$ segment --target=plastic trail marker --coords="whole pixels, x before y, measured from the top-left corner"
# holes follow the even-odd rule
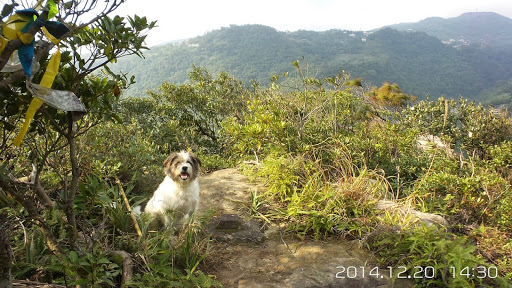
[[[15,146],[19,146],[20,145],[36,112],[41,106],[43,102],[40,98],[34,97],[31,102],[25,116],[25,121],[20,132],[14,141]],[[56,53],[52,56],[49,62],[47,69],[44,74],[40,84],[44,87],[51,88],[59,67],[61,56],[60,49],[58,49]]]

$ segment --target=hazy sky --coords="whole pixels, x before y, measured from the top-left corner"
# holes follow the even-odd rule
[[[280,31],[296,31],[301,29],[308,30],[322,31],[332,29],[363,30],[369,30],[387,25],[405,22],[416,22],[426,18],[436,16],[445,18],[454,17],[466,12],[495,12],[512,19],[512,0],[506,0],[329,0],[259,0],[253,1],[231,0],[127,0],[116,12],[123,16],[136,14],[140,16],[145,16],[150,20],[157,20],[158,27],[152,30],[146,39],[149,46],[176,40],[190,38],[202,35],[207,32],[231,25],[262,24],[275,28]],[[4,0],[0,0],[0,3],[11,2]]]
[[[158,20],[158,27],[151,31],[147,38],[147,44],[151,46],[172,40],[190,38],[202,35],[207,32],[231,25],[256,24],[261,24],[273,27],[280,31],[295,31],[300,29],[321,31],[331,29],[368,30],[392,24],[404,22],[416,22],[429,17],[436,16],[445,18],[454,17],[466,12],[495,12],[512,19],[512,0],[506,0],[353,0],[347,1],[337,0],[264,0],[254,1],[232,0],[127,0],[119,10],[119,14],[146,16],[151,20]]]

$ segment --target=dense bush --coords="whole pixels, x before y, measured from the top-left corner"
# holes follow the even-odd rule
[[[221,153],[224,148],[219,134],[221,128],[220,123],[226,117],[240,114],[245,107],[246,89],[241,82],[226,73],[221,73],[216,79],[204,69],[199,67],[194,67],[189,74],[191,83],[178,86],[165,82],[159,87],[158,91],[148,91],[153,108],[152,113],[142,115],[136,111],[132,112],[140,115],[136,119],[150,116],[151,121],[145,128],[153,138],[158,139],[157,145],[174,150],[180,148],[187,147],[210,154]],[[150,127],[150,125],[161,125],[156,127]],[[145,119],[140,121],[149,121]]]

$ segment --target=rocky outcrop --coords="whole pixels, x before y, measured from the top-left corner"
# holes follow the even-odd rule
[[[452,157],[456,155],[456,152],[452,149],[450,147],[449,143],[443,141],[440,137],[432,135],[419,135],[416,140],[416,141],[418,148],[424,151],[429,151],[435,149],[442,151],[447,155]]]
[[[449,224],[446,219],[439,215],[429,213],[421,212],[401,204],[395,202],[390,200],[379,200],[377,203],[376,208],[381,211],[385,212],[386,211],[393,213],[398,213],[403,221],[403,225],[415,225],[421,223],[428,225],[435,225],[440,228],[449,230]]]

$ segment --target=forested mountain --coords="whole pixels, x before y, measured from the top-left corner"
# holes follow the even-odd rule
[[[504,105],[509,107],[509,112],[512,105],[512,78],[511,80],[498,82],[495,86],[489,89],[483,91],[480,96],[481,99],[486,99],[483,104],[490,104],[494,106],[494,107],[498,107]]]
[[[396,30],[422,31],[438,38],[445,42],[450,42],[454,45],[459,45],[476,44],[482,46],[501,47],[512,46],[512,19],[500,15],[492,12],[471,12],[462,14],[458,17],[446,19],[438,17],[433,17],[414,23],[403,23],[387,26]]]
[[[431,18],[415,23],[392,26],[406,31],[401,31],[387,27],[372,32],[336,30],[321,32],[306,31],[284,32],[261,25],[232,26],[213,31],[201,36],[184,41],[155,47],[145,54],[145,60],[134,57],[120,60],[113,68],[136,76],[137,83],[128,90],[127,96],[145,96],[145,89],[156,89],[164,80],[178,85],[188,80],[187,73],[193,65],[204,67],[214,74],[225,71],[249,84],[252,79],[266,86],[271,76],[294,71],[293,62],[304,57],[309,64],[309,74],[319,78],[333,76],[343,69],[353,77],[361,77],[364,85],[378,86],[385,82],[397,83],[404,92],[423,98],[427,95],[438,97],[442,95],[453,98],[460,96],[481,100],[482,91],[491,89],[498,83],[512,79],[512,44],[512,20],[494,13],[468,13],[451,19]],[[453,42],[448,41],[453,38],[466,40]],[[485,97],[494,97],[487,92]]]

